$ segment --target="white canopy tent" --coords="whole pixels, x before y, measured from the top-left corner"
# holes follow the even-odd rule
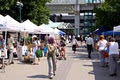
[[[21,29],[22,31],[21,24],[20,23],[16,21],[8,15],[6,16],[1,19],[0,20],[0,30],[3,31],[7,31],[5,30],[10,31],[18,31],[18,33]]]
[[[38,32],[40,29],[42,31],[41,34],[54,34],[54,30],[52,28],[45,24],[40,25],[36,30],[35,28],[35,32]]]
[[[37,33],[33,31],[36,29],[38,29],[38,26],[33,23],[28,19],[29,20],[27,20],[22,23],[21,23],[24,28],[25,28],[24,32],[35,33]],[[39,29],[39,34],[41,32]]]
[[[54,30],[54,34],[59,34],[60,30],[56,28]]]
[[[54,30],[54,34],[56,34],[65,35],[66,33],[56,28]]]
[[[116,26],[113,28],[114,33],[115,32],[120,32],[120,25]]]
[[[14,26],[18,29],[20,30],[18,31],[23,31],[24,30],[24,26],[23,28],[22,25],[17,21],[8,15],[4,17],[10,22],[8,23],[14,24]]]
[[[16,21],[8,15],[4,17],[1,18],[3,19],[0,19],[0,29],[1,31],[5,31],[5,43],[6,45],[7,32],[8,31],[10,31],[15,32],[13,31],[17,32],[21,32],[19,31],[22,30],[21,25],[20,23]],[[4,52],[6,53],[6,46],[5,44],[5,48]]]
[[[0,20],[4,18],[5,17],[0,14]]]

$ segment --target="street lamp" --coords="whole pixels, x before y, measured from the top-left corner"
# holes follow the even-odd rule
[[[22,22],[21,14],[22,6],[23,8],[23,3],[21,1],[17,1],[17,3],[16,3],[19,9],[19,21]],[[20,41],[20,33],[18,33],[18,41]]]
[[[21,23],[22,18],[21,17],[21,12],[23,5],[24,4],[20,1],[17,1],[17,5],[19,9],[19,16],[20,14],[19,19]]]

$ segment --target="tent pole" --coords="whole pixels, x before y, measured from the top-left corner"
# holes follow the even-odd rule
[[[7,33],[7,28],[5,31],[5,48],[6,50],[6,45]]]

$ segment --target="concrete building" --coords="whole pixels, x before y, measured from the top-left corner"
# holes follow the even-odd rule
[[[51,14],[51,19],[55,22],[63,22],[70,23],[75,27],[75,31],[76,33],[74,34],[78,34],[82,33],[87,34],[85,33],[90,33],[92,28],[95,26],[95,13],[93,12],[94,6],[94,5],[98,6],[103,2],[105,1],[103,0],[52,0],[51,2],[46,5],[50,8]]]

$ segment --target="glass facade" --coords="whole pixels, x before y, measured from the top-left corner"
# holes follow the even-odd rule
[[[86,3],[101,3],[105,0],[85,0]]]
[[[91,12],[85,12],[84,15],[84,27],[92,27],[93,25],[92,26],[93,22],[93,13]]]

